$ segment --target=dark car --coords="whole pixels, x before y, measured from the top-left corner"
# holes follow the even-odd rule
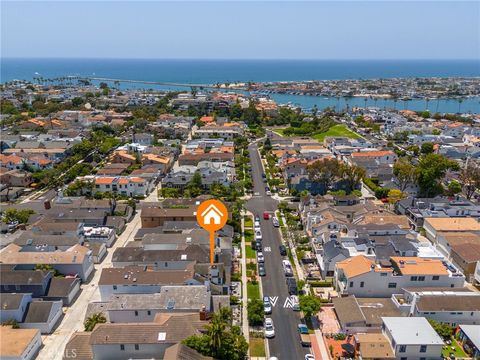
[[[280,253],[283,256],[287,256],[287,251],[285,246],[284,245],[280,245],[279,247]]]
[[[256,251],[257,250],[262,251],[262,242],[257,240],[255,244]]]
[[[260,219],[260,218],[257,214],[255,217],[255,221],[258,221],[259,223]]]
[[[263,277],[264,276],[266,276],[265,266],[263,264],[259,264],[258,269],[258,271],[259,275]]]
[[[296,280],[292,277],[290,277],[286,279],[287,287],[288,287],[288,291],[290,295],[296,295],[298,294],[298,290]]]

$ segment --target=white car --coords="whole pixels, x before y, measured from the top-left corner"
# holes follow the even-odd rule
[[[264,263],[265,259],[263,254],[260,250],[258,253],[257,251],[257,261],[260,263]]]
[[[270,318],[266,318],[264,323],[265,333],[265,337],[268,338],[272,338],[275,336],[275,332],[273,322],[274,321]]]
[[[269,196],[273,195],[272,194],[270,190],[268,190],[267,192],[266,190],[266,195]]]
[[[256,231],[255,234],[255,240],[260,240],[261,242],[262,238],[262,234],[261,231]]]
[[[260,222],[259,221],[255,221],[254,224],[254,228],[257,229],[258,228],[259,230],[260,226]]]
[[[306,354],[305,356],[305,360],[315,360],[315,359],[314,355],[310,354]]]
[[[291,295],[290,297],[292,305],[292,310],[295,311],[300,311],[299,300],[298,296],[294,295]]]
[[[265,296],[264,296],[263,300],[264,308],[264,313],[267,314],[271,314],[272,312],[272,308],[271,303],[269,297]]]
[[[273,226],[275,227],[279,227],[279,221],[277,217],[273,217],[272,220]]]

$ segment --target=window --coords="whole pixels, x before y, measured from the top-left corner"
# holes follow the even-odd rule
[[[363,280],[360,284],[360,287],[363,288],[364,287],[364,283]]]
[[[396,288],[397,284],[398,283],[389,283],[388,286],[388,288]]]
[[[386,272],[382,272],[381,274],[380,272],[380,276],[385,277],[387,276],[387,273]]]
[[[401,360],[407,360],[407,357],[401,357]]]
[[[439,280],[439,276],[438,275],[436,276],[432,276],[432,280]]]
[[[418,277],[416,276],[411,276],[410,279],[410,281],[417,281],[418,279]]]
[[[418,281],[425,281],[425,276],[419,276],[418,279]]]
[[[420,347],[420,351],[421,353],[425,353],[427,350],[427,346],[425,345],[421,345]]]
[[[399,348],[399,352],[403,353],[406,352],[406,345],[400,345]]]
[[[113,290],[117,290],[117,285],[113,285]]]
[[[135,344],[135,350],[139,350],[139,344]]]
[[[124,344],[120,344],[120,350],[124,351],[125,349],[125,345]]]
[[[354,283],[352,280],[349,284],[349,286],[351,289],[354,285]]]
[[[420,357],[420,360],[426,360],[426,358],[424,357]]]
[[[149,310],[147,311],[147,315],[151,316],[149,315],[151,315],[151,311]]]
[[[135,316],[138,316],[138,311],[135,310]]]

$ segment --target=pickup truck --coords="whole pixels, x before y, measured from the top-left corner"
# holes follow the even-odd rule
[[[298,324],[298,329],[300,336],[300,341],[302,346],[310,347],[311,346],[311,342],[309,332],[307,326],[304,324]]]

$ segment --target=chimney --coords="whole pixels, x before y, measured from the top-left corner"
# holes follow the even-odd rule
[[[45,200],[44,203],[44,209],[46,210],[48,210],[52,207],[51,206],[50,200]]]
[[[202,321],[206,321],[207,319],[207,313],[205,305],[202,304],[202,306],[199,312],[199,319]]]

